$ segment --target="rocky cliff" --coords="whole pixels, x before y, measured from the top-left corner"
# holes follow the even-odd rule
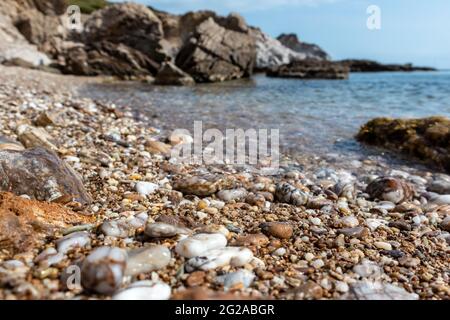
[[[318,46],[314,44],[303,42],[299,40],[296,34],[281,34],[277,39],[282,44],[286,47],[294,51],[303,55],[308,59],[327,60],[331,60],[330,56],[322,49]]]

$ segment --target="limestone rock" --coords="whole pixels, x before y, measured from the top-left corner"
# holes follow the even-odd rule
[[[197,27],[192,37],[185,44],[178,55],[175,63],[182,69],[189,74],[198,82],[214,82],[235,79],[248,76],[252,74],[256,57],[255,40],[248,34],[227,29],[219,25],[211,17]]]

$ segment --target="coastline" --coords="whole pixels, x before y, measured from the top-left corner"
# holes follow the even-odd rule
[[[445,220],[449,213],[448,199],[427,198],[427,188],[442,184],[446,193],[450,184],[439,173],[428,171],[410,173],[392,169],[388,164],[367,159],[350,163],[347,168],[333,167],[333,161],[309,160],[311,167],[284,156],[281,165],[282,172],[276,176],[261,176],[233,166],[210,166],[174,165],[160,152],[171,147],[166,141],[148,142],[159,136],[159,129],[135,120],[130,108],[119,109],[111,104],[83,98],[75,92],[83,86],[99,83],[102,79],[45,74],[41,72],[0,66],[0,103],[5,107],[0,110],[1,134],[13,139],[17,138],[17,128],[20,123],[32,123],[41,112],[63,111],[63,125],[50,125],[44,128],[57,142],[57,154],[82,177],[84,186],[94,200],[90,205],[71,204],[69,208],[95,221],[61,229],[26,251],[12,254],[2,250],[0,280],[10,286],[0,291],[0,299],[25,299],[118,298],[118,293],[135,294],[130,284],[137,281],[152,280],[147,286],[148,294],[170,290],[167,298],[237,298],[241,296],[255,298],[298,299],[363,299],[375,294],[382,298],[425,299],[448,299],[448,245],[450,238]],[[113,280],[114,291],[107,293],[97,291],[103,280],[85,270],[81,275],[93,281],[68,289],[63,286],[67,267],[78,263],[100,246],[116,247],[128,252],[127,265],[145,265],[151,269],[133,271],[122,269],[123,276]],[[185,235],[193,232],[226,238],[226,246],[221,246],[209,259],[217,259],[226,248],[240,248],[239,254],[251,252],[242,264],[233,264],[230,260],[217,268],[203,268],[177,247]],[[164,252],[168,249],[170,257],[162,265],[155,262],[155,255],[138,254],[145,250]],[[59,251],[62,242],[72,235],[79,238],[64,252]],[[375,179],[384,175],[394,179],[394,186]],[[391,195],[392,188],[401,199]],[[186,264],[195,269],[186,272]]]

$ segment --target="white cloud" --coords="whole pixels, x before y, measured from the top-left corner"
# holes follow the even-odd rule
[[[134,0],[137,2],[144,3],[159,8],[170,8],[175,11],[192,10],[204,9],[236,11],[240,12],[251,11],[266,10],[279,7],[294,6],[317,6],[323,4],[328,4],[337,2],[343,0]],[[112,0],[115,2],[124,2],[120,0]]]

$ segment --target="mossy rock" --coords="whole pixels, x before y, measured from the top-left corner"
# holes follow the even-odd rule
[[[380,146],[388,149],[401,152],[435,164],[450,172],[450,119],[443,117],[430,117],[421,119],[405,119],[377,118],[370,121],[362,127],[356,138],[360,141],[372,145]]]
[[[89,14],[96,10],[101,9],[110,4],[105,0],[67,0],[67,4],[70,5],[76,5],[80,7],[82,13]]]

